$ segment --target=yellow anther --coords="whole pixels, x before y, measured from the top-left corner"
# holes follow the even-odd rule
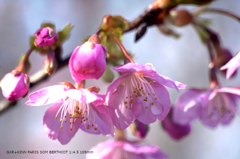
[[[132,98],[129,103],[132,104],[133,102]]]
[[[62,119],[59,120],[62,121]]]

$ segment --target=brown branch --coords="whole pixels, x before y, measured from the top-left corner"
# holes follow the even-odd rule
[[[46,73],[45,73],[42,68],[42,70],[40,70],[35,73],[31,76],[30,77],[30,88],[34,87],[34,86],[47,80],[50,76]],[[10,108],[16,105],[18,100],[12,101],[6,100],[8,99],[4,99],[0,101],[0,114],[1,114]],[[63,68],[64,67],[68,65],[68,62],[70,58],[71,54],[68,55],[68,56],[59,61],[58,68],[57,67],[56,72]]]

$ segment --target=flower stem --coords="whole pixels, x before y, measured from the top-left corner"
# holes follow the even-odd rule
[[[239,21],[240,21],[240,17],[235,14],[232,13],[221,9],[209,8],[208,8],[204,11],[207,12],[213,12],[223,14],[230,17],[235,19]]]
[[[134,63],[134,62],[130,56],[127,52],[125,48],[122,44],[120,40],[114,35],[112,35],[113,38],[116,42],[124,54],[127,59],[132,63]]]
[[[117,129],[116,127],[115,132],[115,140],[124,140],[125,138],[125,130],[121,129]]]
[[[24,59],[23,60],[24,63],[27,62],[28,59],[31,53],[34,51],[35,47],[36,46],[32,46],[27,52],[25,55]]]
[[[24,58],[13,71],[14,74],[17,74],[18,70],[20,72],[27,73],[28,71],[27,65],[28,59],[30,55],[33,51],[35,48],[35,46],[32,46],[27,52],[24,57]]]
[[[210,58],[209,68],[210,70],[210,88],[213,88],[220,87],[220,84],[217,77],[216,72],[215,64],[214,59],[214,54],[212,46],[211,41],[212,40],[208,39],[207,38],[206,43],[208,50]]]
[[[81,84],[75,83],[75,85],[76,89],[83,88],[85,88],[85,81],[87,80],[83,80],[82,79]]]

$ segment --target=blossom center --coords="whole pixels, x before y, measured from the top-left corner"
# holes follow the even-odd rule
[[[124,102],[126,110],[127,109],[132,110],[132,105],[134,101],[134,99],[139,98],[147,104],[143,106],[145,107],[143,108],[147,109],[151,107],[154,107],[155,103],[155,102],[157,99],[156,95],[151,85],[153,81],[149,81],[145,78],[144,77],[142,73],[134,73],[126,78],[124,90],[125,98]],[[135,97],[137,98],[134,98]]]
[[[67,122],[67,118],[68,118],[70,126],[70,130],[74,129],[73,128],[73,124],[77,121],[75,120],[80,119],[80,123],[83,123],[86,129],[88,129],[92,128],[95,130],[97,130],[97,128],[93,126],[95,126],[95,116],[93,112],[91,106],[91,102],[90,104],[82,103],[74,99],[67,97],[59,109],[55,117],[56,120],[58,115],[61,111],[60,119],[61,125],[61,129],[63,128],[63,124]]]

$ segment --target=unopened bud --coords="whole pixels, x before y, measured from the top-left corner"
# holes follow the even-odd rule
[[[172,108],[167,116],[161,123],[161,124],[163,128],[167,133],[169,136],[176,140],[179,140],[186,136],[190,133],[191,129],[190,124],[185,125],[181,125],[174,122],[172,116],[172,112],[174,108]]]
[[[193,18],[191,14],[186,10],[179,10],[177,11],[175,10],[170,12],[171,19],[173,24],[177,26],[184,26],[192,22]]]
[[[75,48],[70,58],[69,62],[69,66],[70,72],[74,81],[80,84],[82,80],[89,79],[94,79],[92,78],[98,79],[101,77],[104,72],[106,68],[106,54],[107,50],[103,45],[88,41],[82,45]]]
[[[34,35],[35,37],[35,45],[39,47],[44,47],[53,45],[58,39],[57,35],[52,28],[48,27],[44,27],[46,28],[41,28],[38,30],[37,31]]]
[[[133,135],[138,137],[141,138],[145,138],[149,130],[149,126],[140,122],[141,121],[135,120],[130,126],[130,128],[132,132]]]
[[[11,101],[12,101],[16,100],[26,95],[29,89],[30,83],[28,75],[23,73],[16,70],[13,70],[13,71],[9,73],[4,76],[0,83],[2,89],[2,93],[5,98]]]
[[[54,52],[50,51],[49,50],[47,57],[44,61],[43,63],[43,67],[45,72],[50,75],[54,73],[57,68],[58,64],[54,54]]]

